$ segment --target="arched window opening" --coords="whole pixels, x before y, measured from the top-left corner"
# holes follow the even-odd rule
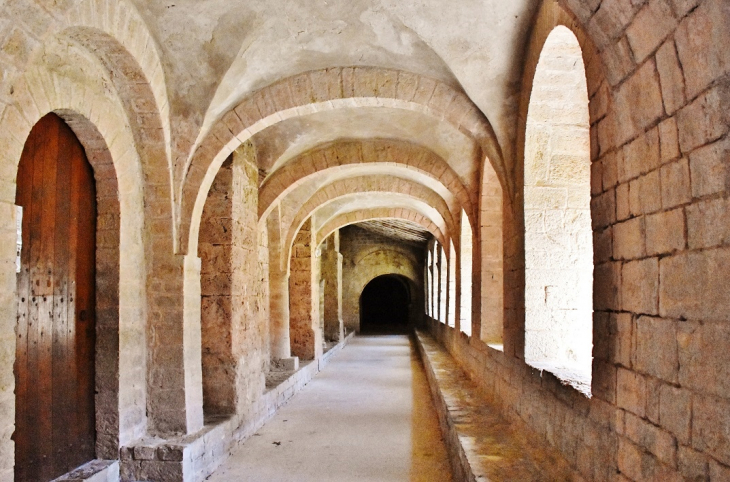
[[[456,257],[454,244],[451,241],[450,246],[450,254],[448,266],[448,304],[447,308],[448,314],[447,318],[449,327],[455,327],[456,289],[456,262],[455,264]]]
[[[397,275],[383,275],[373,279],[365,286],[360,297],[360,311],[361,315],[360,326],[360,333],[399,333],[408,329],[409,323],[409,308],[411,300],[409,285],[407,280]]]
[[[531,365],[554,373],[585,393],[590,393],[592,342],[592,311],[593,257],[590,206],[590,147],[588,101],[585,70],[578,40],[567,27],[558,26],[547,38],[536,69],[527,118],[524,175],[525,261],[525,359]]]
[[[460,285],[461,289],[460,310],[460,330],[471,337],[472,329],[472,237],[472,230],[466,212],[462,209],[461,216],[460,269]]]
[[[439,245],[439,305],[438,309],[439,313],[439,321],[443,323],[447,323],[447,300],[448,270],[446,254],[443,246]]]
[[[432,286],[433,282],[432,277],[433,264],[432,257],[430,249],[427,253],[426,276],[426,313],[429,317],[433,317],[432,306]]]
[[[435,320],[439,319],[438,307],[439,305],[439,282],[440,278],[439,273],[439,266],[438,243],[434,241],[432,255],[432,280],[431,303],[432,318]]]

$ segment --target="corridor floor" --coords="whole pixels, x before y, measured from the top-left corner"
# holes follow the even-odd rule
[[[362,481],[406,481],[439,482],[452,480],[445,447],[442,439],[423,368],[407,335],[356,336],[313,380],[252,437],[234,451],[229,459],[207,479],[212,482],[251,481],[281,482]]]

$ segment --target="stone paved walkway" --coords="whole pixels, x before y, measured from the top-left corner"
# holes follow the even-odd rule
[[[258,432],[235,451],[228,460],[207,479],[212,482],[251,481],[281,482],[368,481],[398,481],[451,482],[450,468],[424,372],[407,335],[385,336],[362,336],[354,338],[346,348],[335,356],[327,367],[320,373]]]

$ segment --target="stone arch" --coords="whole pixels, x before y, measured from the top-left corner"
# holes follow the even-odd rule
[[[103,63],[115,64],[115,73],[123,72],[129,84],[138,84],[131,79],[143,78],[149,86],[149,94],[156,105],[166,153],[166,158],[170,161],[170,109],[162,64],[156,43],[142,18],[133,4],[127,0],[98,0],[78,3],[68,11],[65,17],[65,32],[81,41],[83,31],[96,32],[96,39],[90,39],[91,43],[81,42],[85,47],[96,50]],[[130,93],[138,93],[133,85],[129,85]],[[112,39],[116,45],[108,46],[108,39]],[[158,127],[144,128],[150,132]],[[128,57],[119,54],[120,50],[124,51]],[[141,98],[147,97],[148,93],[143,92]],[[116,79],[110,76],[116,85]],[[148,103],[149,98],[142,101]]]
[[[123,125],[131,134],[133,141],[123,145],[130,155],[137,156],[143,173],[140,184],[144,201],[140,212],[144,212],[145,252],[148,271],[147,307],[150,312],[165,312],[165,316],[155,319],[171,330],[162,320],[166,318],[183,317],[182,309],[169,303],[170,296],[183,296],[183,276],[177,277],[174,282],[156,283],[152,279],[155,273],[174,272],[182,268],[183,260],[174,255],[172,182],[161,119],[152,90],[139,64],[117,40],[97,29],[74,27],[62,31],[47,40],[44,46],[45,52],[73,53],[81,71],[95,72],[98,77],[96,81],[106,93],[90,106],[92,123],[110,131]],[[52,97],[67,92],[74,92],[73,88],[64,88],[64,76],[50,82],[42,61],[51,55],[39,59],[39,64],[32,67],[19,84],[18,97],[31,101],[27,105],[45,106]],[[148,376],[148,409],[152,431],[166,431],[171,424],[157,419],[174,415],[166,413],[167,402],[157,402],[164,397],[162,383],[154,383]],[[158,343],[151,346],[149,370],[179,373],[178,369],[163,361],[170,354],[163,354],[164,348]],[[106,114],[111,110],[119,108],[125,114],[116,121]],[[161,328],[154,322],[152,328],[159,336]],[[109,93],[109,83],[115,88]],[[78,102],[90,102],[82,97]],[[116,145],[120,139],[114,139]]]
[[[501,152],[490,124],[479,110],[465,94],[442,82],[408,72],[370,67],[342,67],[302,73],[282,80],[255,92],[213,124],[207,135],[199,139],[185,169],[185,178],[180,185],[181,211],[179,215],[180,251],[186,253],[197,237],[198,222],[206,194],[219,167],[236,147],[267,127],[287,118],[306,115],[315,112],[355,106],[385,106],[422,113],[450,123],[477,142],[493,164],[496,172],[504,179],[505,170],[501,160]]]
[[[360,308],[359,299],[365,287],[375,278],[387,275],[397,275],[406,278],[411,284],[411,304],[412,308],[423,306],[421,289],[419,289],[419,272],[418,261],[409,253],[404,250],[398,250],[391,247],[384,248],[380,247],[369,250],[364,256],[358,258],[352,270],[356,275],[350,282],[343,294],[343,318],[348,321],[348,326],[359,326],[360,316]]]
[[[316,234],[315,242],[318,245],[334,231],[348,225],[360,222],[381,219],[400,219],[409,221],[418,224],[435,236],[434,237],[440,241],[446,238],[439,228],[429,219],[418,212],[405,208],[375,208],[373,209],[364,209],[339,215],[330,220],[321,227]]]
[[[437,209],[445,221],[449,232],[454,232],[456,224],[444,200],[433,191],[422,185],[411,182],[407,180],[390,177],[379,179],[375,176],[363,176],[344,179],[327,185],[322,188],[303,204],[294,217],[286,232],[284,246],[291,246],[295,235],[308,217],[320,207],[343,196],[359,193],[397,193],[413,197],[429,204]],[[373,182],[368,181],[375,177]]]
[[[145,351],[143,346],[128,341],[145,336],[145,278],[142,220],[134,214],[143,210],[142,184],[143,178],[139,159],[130,147],[134,145],[133,136],[126,125],[122,109],[106,98],[103,89],[37,68],[25,74],[20,89],[27,88],[27,96],[18,95],[14,105],[7,107],[1,124],[4,132],[3,149],[0,159],[1,171],[9,173],[7,194],[0,201],[9,210],[14,203],[15,175],[24,143],[33,125],[48,112],[55,112],[67,122],[83,145],[93,169],[97,185],[97,284],[100,288],[97,297],[97,391],[97,420],[101,415],[108,423],[97,425],[96,455],[101,458],[117,458],[120,445],[143,434],[146,428]],[[14,300],[0,318],[0,325],[4,333],[12,333],[16,309]],[[4,279],[13,280],[4,292],[15,293],[14,276],[4,276],[15,265],[9,258],[0,263]],[[108,106],[104,113],[113,121],[99,123],[93,106]],[[13,216],[3,216],[3,230],[14,235]],[[15,409],[10,409],[5,412],[12,417]],[[10,444],[10,440],[1,440],[0,445]],[[7,365],[12,378],[12,362]],[[120,251],[128,253],[122,261]],[[120,396],[121,387],[125,387],[124,396]],[[10,399],[15,400],[10,386]]]
[[[519,120],[517,132],[515,164],[509,168],[513,173],[513,177],[517,182],[523,177],[525,135],[527,114],[536,70],[543,47],[550,33],[558,26],[563,26],[570,30],[576,38],[580,46],[585,67],[588,93],[590,101],[590,124],[592,125],[605,115],[605,101],[599,97],[594,97],[599,90],[607,87],[601,58],[593,41],[586,33],[575,17],[567,11],[555,0],[548,0],[543,2],[537,14],[527,47],[527,54],[525,58],[520,98],[519,115]],[[516,196],[520,195],[521,185],[515,185]],[[599,153],[591,152],[594,156]]]
[[[445,186],[454,195],[473,220],[476,216],[474,209],[476,199],[466,189],[452,168],[442,159],[430,151],[414,146],[409,143],[390,140],[372,140],[370,141],[351,141],[335,143],[325,146],[301,156],[275,172],[262,184],[259,196],[259,207],[260,217],[265,217],[277,200],[289,193],[309,177],[347,166],[375,163],[403,166],[432,178]]]
[[[121,42],[100,30],[88,27],[70,27],[58,35],[67,38],[81,46],[98,59],[106,74],[115,89],[127,115],[127,120],[135,139],[135,145],[142,161],[142,166],[145,173],[145,199],[150,221],[154,220],[156,224],[169,223],[169,228],[164,230],[155,230],[153,234],[159,234],[159,240],[168,238],[171,244],[175,239],[175,226],[173,221],[173,206],[170,155],[169,128],[164,121],[160,107],[166,107],[160,105],[159,93],[154,91],[137,59],[131,54]],[[170,254],[175,246],[170,244]]]

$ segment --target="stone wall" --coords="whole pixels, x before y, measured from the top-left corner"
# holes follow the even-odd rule
[[[360,295],[367,284],[376,277],[388,274],[396,274],[406,277],[412,284],[411,289],[412,303],[409,311],[412,325],[419,323],[424,311],[424,292],[423,279],[424,267],[422,259],[423,248],[376,234],[355,226],[347,226],[340,231],[340,243],[343,260],[343,288],[342,292],[343,316],[345,332],[360,331]]]
[[[505,302],[504,350],[497,350],[435,322],[431,329],[508,417],[530,426],[536,440],[556,446],[585,480],[726,480],[730,475],[730,440],[726,414],[730,409],[727,313],[730,300],[724,290],[728,282],[727,228],[728,118],[730,57],[724,46],[730,41],[730,6],[721,0],[677,2],[568,1],[562,2],[575,17],[553,2],[546,2],[538,13],[526,60],[522,105],[524,125],[535,70],[544,41],[557,24],[569,27],[580,41],[588,81],[591,133],[591,208],[594,262],[592,398],[588,398],[551,374],[531,368],[525,363],[524,224],[520,182],[514,197],[504,196]],[[520,164],[513,167],[518,181],[522,175]]]

